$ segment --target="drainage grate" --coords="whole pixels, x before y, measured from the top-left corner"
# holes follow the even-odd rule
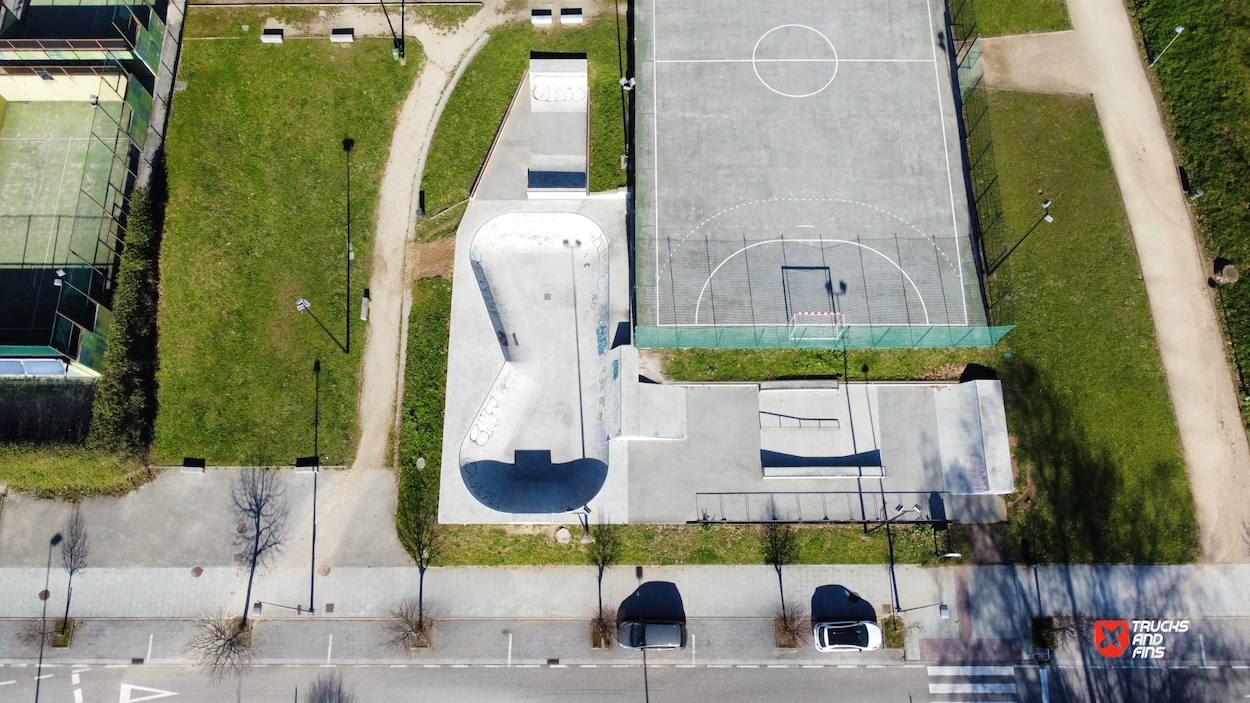
[[[560,658],[547,658],[547,665],[549,666],[560,665]]]

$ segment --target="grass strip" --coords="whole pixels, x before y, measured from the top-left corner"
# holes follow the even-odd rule
[[[626,184],[626,172],[620,168],[624,147],[623,107],[620,84],[617,24],[611,14],[600,16],[582,25],[539,29],[527,22],[510,23],[491,30],[491,37],[463,73],[439,120],[422,177],[422,187],[426,192],[427,213],[432,216],[467,198],[509,104],[528,65],[530,51],[586,53],[588,58],[591,120],[590,187],[592,191],[611,190]]]
[[[321,360],[320,428],[322,463],[348,463],[355,452],[359,369],[366,324],[359,320],[359,302],[369,279],[375,203],[399,108],[420,67],[420,47],[411,41],[406,68],[391,59],[389,39],[361,39],[348,46],[309,41],[270,45],[249,41],[204,41],[186,45],[179,74],[188,87],[176,95],[166,147],[170,196],[161,261],[159,409],[153,451],[156,463],[179,462],[184,455],[204,457],[212,464],[250,464],[261,456],[282,465],[312,452],[314,360]],[[343,142],[354,139],[350,154],[351,226],[355,256],[350,291],[346,290],[346,250],[348,157]],[[311,312],[344,344],[351,324],[351,355],[344,355],[308,313],[297,313],[294,301],[301,296],[312,302]]]
[[[978,22],[976,33],[986,37],[1069,30],[1071,26],[1065,0],[976,0],[975,14]],[[958,0],[952,0],[952,12],[963,3]]]

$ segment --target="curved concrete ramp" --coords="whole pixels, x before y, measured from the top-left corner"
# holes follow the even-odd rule
[[[608,241],[596,222],[575,213],[507,213],[487,221],[475,234],[470,247],[471,267],[494,330],[502,365],[461,442],[459,456],[462,478],[472,496],[495,511],[518,513],[563,513],[583,507],[601,490],[607,475],[606,435],[602,432],[602,413],[597,406],[586,410],[581,378],[598,379],[604,351],[596,338],[606,329],[606,281],[608,273]],[[539,273],[572,293],[573,306],[557,319],[552,317],[553,306],[528,288]],[[568,420],[555,431],[531,431],[544,395],[549,409],[552,394],[559,394],[558,407],[567,410]],[[574,350],[552,345],[554,323],[574,330],[567,338]],[[550,359],[544,364],[544,347],[548,356],[569,352],[564,360]],[[546,305],[527,313],[527,306]]]
[[[552,463],[550,452],[545,450],[515,450],[515,463],[488,460],[466,463],[461,466],[461,474],[471,494],[488,507],[504,512],[527,514],[570,512],[584,506],[598,493],[606,480],[608,468],[605,462],[592,458],[577,459],[567,463]]]

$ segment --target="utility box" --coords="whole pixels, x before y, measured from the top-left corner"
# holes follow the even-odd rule
[[[331,38],[331,42],[338,43],[350,43],[354,42],[354,28],[336,28],[332,30]]]
[[[280,44],[284,42],[284,30],[280,28],[263,29],[261,43]]]
[[[562,8],[560,12],[560,20],[561,24],[583,24],[584,20],[583,13],[581,8]]]
[[[534,25],[551,25],[553,22],[553,13],[551,9],[534,9],[531,13],[531,23]]]

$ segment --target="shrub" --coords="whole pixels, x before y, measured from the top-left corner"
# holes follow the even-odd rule
[[[132,193],[124,250],[121,255],[113,301],[113,320],[105,356],[105,368],[94,401],[92,422],[88,440],[94,448],[126,454],[143,454],[150,440],[155,412],[155,375],[157,367],[156,328],[162,212],[148,188],[139,188]]]

